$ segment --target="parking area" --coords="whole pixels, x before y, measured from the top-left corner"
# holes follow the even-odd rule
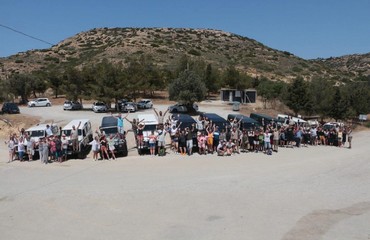
[[[115,161],[93,161],[90,156],[84,160],[73,160],[57,164],[42,165],[39,161],[7,163],[7,151],[3,144],[0,150],[2,158],[0,162],[0,229],[3,239],[38,239],[42,238],[59,239],[198,239],[222,240],[257,239],[307,240],[316,239],[367,239],[370,233],[368,224],[370,220],[370,188],[368,147],[370,143],[370,131],[362,131],[354,134],[354,145],[353,149],[320,146],[297,149],[282,149],[271,157],[263,154],[238,154],[229,158],[210,155],[185,157],[173,154],[154,158],[137,156],[136,151],[129,152],[129,156]],[[40,117],[41,122],[54,120],[58,124],[63,125],[76,118],[89,118],[96,129],[105,114],[88,111],[63,111],[62,106],[53,106],[46,108],[21,108],[21,113]],[[214,112],[225,117],[231,112],[230,108],[216,105],[200,106],[201,111]],[[168,105],[156,105],[158,109],[165,110]],[[143,110],[148,113],[154,110]]]

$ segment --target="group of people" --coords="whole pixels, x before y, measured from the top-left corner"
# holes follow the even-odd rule
[[[19,134],[15,133],[10,134],[9,139],[4,143],[8,145],[7,146],[9,155],[8,163],[18,159],[18,160],[23,161],[32,161],[37,157],[40,159],[41,163],[46,164],[52,162],[58,162],[60,163],[67,160],[68,149],[71,144],[71,151],[75,152],[79,150],[78,137],[78,129],[81,123],[81,121],[77,127],[73,126],[70,132],[70,135],[68,136],[59,129],[59,134],[55,134],[52,129],[53,125],[53,121],[51,124],[47,124],[44,130],[44,136],[39,137],[38,141],[36,141],[26,132],[24,128],[18,129]]]
[[[262,152],[270,155],[273,152],[278,152],[279,147],[298,147],[310,145],[314,146],[321,145],[344,147],[352,148],[352,128],[349,126],[339,125],[335,125],[325,128],[321,125],[307,126],[297,123],[281,125],[273,122],[262,126],[244,130],[241,126],[242,119],[229,119],[227,124],[219,126],[214,123],[210,119],[200,117],[196,119],[196,123],[189,126],[185,127],[172,115],[163,124],[159,124],[156,130],[151,132],[149,136],[150,154],[155,155],[157,150],[158,156],[162,152],[166,145],[165,140],[166,133],[170,135],[170,148],[174,154],[188,155],[192,155],[195,148],[199,155],[216,153],[220,156],[228,156],[242,152]],[[140,135],[140,127],[137,133]]]
[[[19,130],[19,134],[16,133],[10,134],[9,139],[4,143],[8,145],[7,146],[9,155],[8,163],[13,161],[17,159],[21,161],[33,161],[35,157],[36,152],[35,150],[37,149],[38,156],[42,163],[46,164],[52,161],[61,162],[67,159],[67,151],[69,143],[69,140],[66,139],[66,135],[64,133],[62,136],[58,135],[53,135],[50,129],[50,125],[47,125],[45,132],[46,136],[40,138],[37,142],[27,134],[23,128]]]
[[[241,126],[242,119],[229,119],[227,124],[219,125],[206,118],[198,117],[195,124],[185,126],[173,115],[165,118],[166,113],[158,112],[154,108],[158,121],[158,126],[147,136],[150,156],[165,155],[166,151],[166,135],[170,135],[170,149],[174,154],[192,155],[194,150],[201,154],[216,154],[220,156],[229,156],[243,152],[262,152],[271,155],[273,151],[278,152],[279,147],[298,147],[310,145],[316,146],[320,145],[344,147],[352,148],[352,127],[337,124],[325,129],[322,125],[312,126],[304,126],[298,123],[279,125],[273,122],[262,126],[244,130]],[[61,162],[67,159],[68,146],[72,144],[72,151],[78,151],[77,129],[74,125],[68,140],[66,134],[53,135],[49,124],[44,131],[46,136],[41,138],[36,143],[23,129],[19,130],[19,134],[11,134],[6,142],[9,152],[9,163],[17,158],[21,161],[33,161],[36,147],[38,149],[39,157],[42,163],[46,164],[51,161]],[[129,112],[126,116],[119,115],[114,116],[117,120],[117,133],[106,135],[104,131],[97,129],[95,138],[89,143],[92,147],[93,159],[116,159],[115,152],[115,139],[125,139],[127,134],[124,130],[124,119],[131,123],[131,128],[128,132],[133,132],[138,150],[144,148],[144,119],[128,119]]]

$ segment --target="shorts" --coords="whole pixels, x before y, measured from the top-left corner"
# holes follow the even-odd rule
[[[186,142],[179,142],[179,147],[184,147],[182,148],[186,147]]]
[[[124,134],[124,128],[120,126],[118,126],[117,129],[118,129],[118,133],[123,134]]]
[[[62,151],[58,151],[58,149],[55,153],[55,157],[58,158],[63,156],[62,153]]]
[[[63,149],[62,152],[63,156],[66,156],[68,153],[68,149]]]
[[[164,147],[165,146],[165,142],[163,141],[158,141],[158,144],[157,142],[158,147]]]
[[[27,152],[28,155],[32,155],[33,157],[34,153],[34,149],[28,149]]]
[[[149,147],[151,148],[155,148],[155,143],[149,143]]]
[[[23,160],[24,152],[23,151],[19,151],[18,154],[19,159],[22,160]]]
[[[351,142],[352,140],[352,136],[348,136],[348,142]]]
[[[114,145],[109,145],[109,149],[110,151],[114,151],[115,149]]]

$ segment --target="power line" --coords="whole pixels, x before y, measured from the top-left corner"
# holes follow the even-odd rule
[[[0,26],[7,29],[20,34],[28,37],[33,39],[47,44],[52,46],[55,45],[49,42],[36,37],[30,35],[23,32],[17,30],[8,26],[4,25],[0,23]]]

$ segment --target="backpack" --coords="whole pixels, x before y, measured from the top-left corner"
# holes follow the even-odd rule
[[[272,149],[268,149],[267,151],[267,155],[272,155]]]
[[[166,152],[165,148],[161,148],[158,153],[158,156],[165,156],[166,154]]]

